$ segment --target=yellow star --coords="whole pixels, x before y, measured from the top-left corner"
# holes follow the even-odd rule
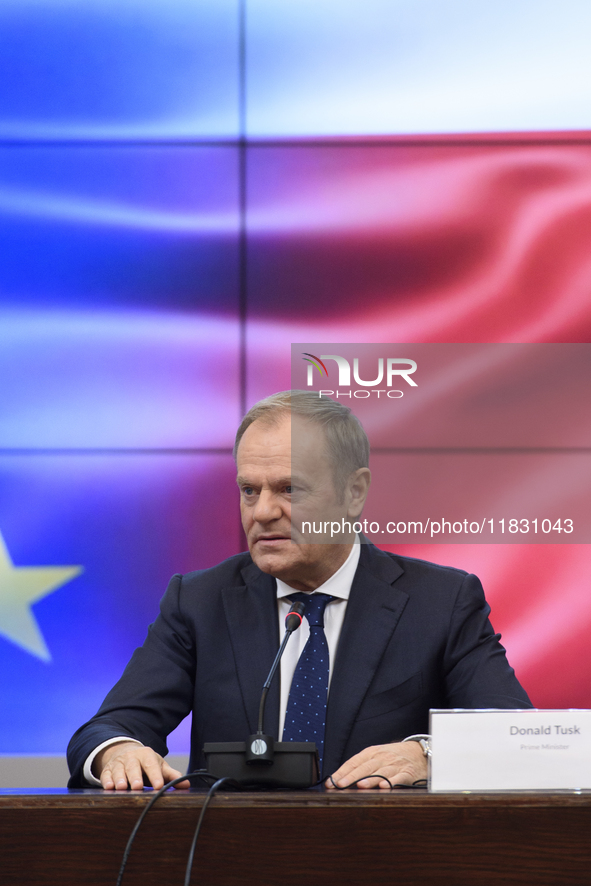
[[[39,627],[31,608],[34,603],[68,582],[83,571],[82,566],[56,567],[14,567],[4,541],[0,532],[0,634],[27,651],[45,661],[51,661],[51,655]]]

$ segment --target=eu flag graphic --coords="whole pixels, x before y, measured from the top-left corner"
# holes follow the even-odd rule
[[[67,583],[82,571],[82,567],[17,567],[11,561],[9,553],[0,533],[0,634],[30,653],[46,661],[51,661],[51,655],[32,609],[33,604]]]
[[[236,511],[225,506],[228,500],[237,498],[233,460],[230,455],[91,454],[0,455],[0,523],[3,541],[0,545],[0,685],[0,754],[62,754],[71,735],[82,722],[93,714],[111,685],[117,680],[135,647],[142,643],[171,574],[208,566],[234,553],[240,543]],[[168,743],[171,750],[183,754],[187,749],[186,728]]]

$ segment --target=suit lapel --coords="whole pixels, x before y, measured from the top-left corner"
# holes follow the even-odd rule
[[[246,585],[227,589],[222,592],[226,619],[228,626],[240,689],[251,735],[256,731],[261,692],[279,645],[276,588],[275,579],[261,572],[253,563],[241,571]],[[279,714],[279,681],[276,675],[268,695],[265,714],[265,729],[277,738]],[[239,736],[237,740],[248,737]]]
[[[330,772],[338,767],[359,708],[374,676],[408,599],[408,595],[391,585],[404,572],[396,562],[370,545],[364,544],[351,590],[337,652],[329,695],[325,740],[325,771]]]

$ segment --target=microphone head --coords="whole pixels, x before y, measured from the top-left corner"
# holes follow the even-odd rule
[[[296,630],[300,627],[305,610],[305,604],[299,601],[292,604],[285,620],[285,626],[287,631],[292,632]]]

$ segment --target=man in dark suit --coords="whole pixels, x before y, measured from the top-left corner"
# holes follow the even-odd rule
[[[173,578],[144,645],[135,652],[122,678],[107,697],[97,715],[78,731],[69,745],[70,787],[98,784],[107,789],[141,789],[145,775],[155,788],[180,775],[166,763],[166,737],[189,711],[193,712],[191,767],[201,766],[203,742],[243,740],[255,731],[260,692],[279,643],[280,626],[294,592],[329,595],[325,613],[326,638],[330,664],[326,730],[322,730],[323,774],[340,787],[363,778],[359,787],[388,787],[387,780],[410,783],[426,776],[425,742],[416,740],[427,732],[429,707],[526,707],[530,705],[488,620],[489,611],[478,579],[462,571],[388,554],[345,533],[334,543],[301,534],[302,521],[355,522],[361,514],[369,486],[369,447],[363,429],[347,407],[311,392],[286,392],[255,405],[240,426],[235,445],[242,520],[250,550],[208,570]],[[295,634],[268,698],[266,730],[280,738],[297,659],[307,640],[307,627]],[[297,455],[292,457],[292,421],[296,427]]]

